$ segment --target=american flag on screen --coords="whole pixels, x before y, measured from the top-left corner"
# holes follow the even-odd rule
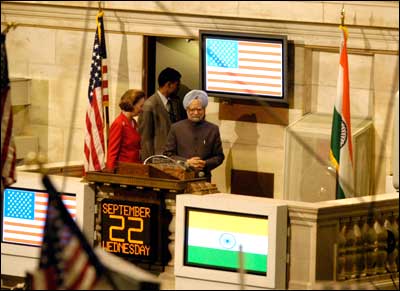
[[[33,290],[85,290],[92,289],[105,271],[104,267],[98,259],[93,250],[80,230],[70,215],[65,205],[58,195],[49,178],[46,175],[42,180],[50,194],[49,198],[43,242],[41,252],[39,267],[30,277]]]
[[[97,25],[92,55],[91,71],[88,92],[88,108],[86,114],[85,142],[84,149],[85,160],[84,163],[84,172],[103,169],[105,165],[104,159],[105,153],[104,135],[103,131],[104,127],[104,121],[103,106],[108,106],[108,91],[107,68],[107,59],[105,42],[103,18],[103,12],[99,12],[96,19]]]
[[[40,246],[42,242],[44,227],[45,223],[48,199],[48,194],[41,192],[34,192],[21,189],[14,189],[6,188],[4,192],[3,227],[3,241],[6,242]],[[62,199],[72,217],[76,218],[76,197],[67,195],[62,195]]]
[[[283,93],[282,83],[283,77],[282,44],[278,43],[267,43],[244,41],[217,39],[206,39],[206,62],[207,66],[206,73],[206,90],[213,91],[222,91],[236,93],[241,93],[282,97]]]

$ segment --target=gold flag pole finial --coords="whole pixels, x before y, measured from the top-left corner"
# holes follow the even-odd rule
[[[103,10],[102,5],[102,1],[98,1],[98,4],[99,12],[102,12]]]
[[[344,5],[342,6],[341,15],[341,26],[344,26],[345,16],[345,14]]]
[[[7,23],[5,28],[2,32],[2,34],[6,34],[12,29],[16,29],[19,24],[15,22],[10,22],[12,23]]]

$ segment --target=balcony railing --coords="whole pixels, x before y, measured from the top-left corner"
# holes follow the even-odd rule
[[[399,198],[398,193],[380,195],[311,203],[289,201],[289,214],[288,271],[287,276],[289,289],[303,289],[324,288],[329,289],[334,284],[344,287],[350,284],[357,286],[368,283],[385,288],[398,287],[399,268],[398,264],[399,244]]]

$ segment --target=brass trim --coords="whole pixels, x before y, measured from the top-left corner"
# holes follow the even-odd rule
[[[187,183],[194,182],[205,181],[205,178],[199,178],[187,180],[176,180],[168,179],[152,178],[135,176],[131,176],[98,172],[87,172],[85,180],[89,182],[101,183],[111,185],[111,184],[136,186],[147,187],[154,189],[156,188],[161,189],[175,190],[177,192],[181,192],[186,189]]]
[[[372,56],[376,54],[393,55],[398,55],[399,51],[397,50],[388,50],[370,49],[350,48],[348,46],[347,50],[348,54],[352,54],[365,55]],[[297,46],[302,46],[306,49],[309,49],[317,51],[326,52],[332,52],[339,53],[339,47],[337,46],[329,46],[309,45],[299,45]]]

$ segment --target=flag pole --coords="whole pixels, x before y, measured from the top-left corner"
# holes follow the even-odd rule
[[[341,26],[344,26],[345,17],[345,13],[344,4],[342,5],[341,16]]]
[[[347,29],[344,25],[345,21],[345,15],[344,4],[341,11],[341,23],[339,27],[342,35],[341,36],[339,67],[337,86],[337,94],[334,108],[332,124],[330,159],[336,170],[336,199],[351,197],[354,195],[354,175],[351,130],[350,105],[350,90],[348,66],[347,47],[347,40],[348,34]]]
[[[337,166],[335,170],[336,176],[335,193],[335,199],[339,198],[338,197],[339,185],[339,169]],[[342,29],[344,26],[345,12],[344,8],[344,4],[342,4],[342,6],[340,18],[340,27],[338,28]],[[339,46],[339,55],[340,53],[341,48]]]
[[[102,96],[107,95],[107,99],[103,98],[102,102],[103,106],[103,114],[105,122],[105,128],[104,126],[105,132],[105,153],[107,153],[108,149],[109,129],[109,123],[110,125],[109,118],[109,104],[108,93],[104,95],[104,89],[102,84]],[[98,17],[99,15],[103,16],[104,14],[102,5],[102,1],[98,1]],[[100,38],[105,35],[104,32],[104,23],[102,23],[103,25],[101,28],[102,31],[99,35]],[[102,75],[102,81],[105,81],[104,77]],[[105,39],[100,41],[100,43],[104,41],[105,44]]]
[[[108,107],[108,74],[106,45],[105,38],[103,18],[104,12],[101,4],[99,1],[99,9],[97,13],[96,22],[95,39],[93,49],[88,92],[88,107],[86,115],[86,125],[84,151],[85,159],[84,164],[85,168],[84,171],[100,171],[105,167],[104,158],[106,154],[106,145],[108,137],[105,138],[106,132],[108,135]],[[99,137],[94,138],[94,134]]]

